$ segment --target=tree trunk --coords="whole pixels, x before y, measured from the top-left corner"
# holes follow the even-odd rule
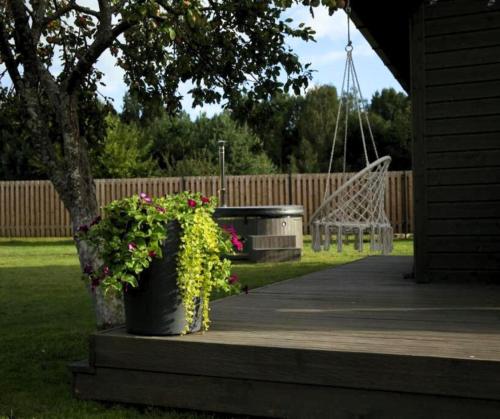
[[[55,176],[53,182],[71,216],[73,232],[76,232],[79,226],[88,225],[100,214],[96,196],[95,184],[91,172],[86,141],[80,134],[78,115],[78,103],[77,94],[69,96],[63,96],[62,104],[63,112],[60,125],[62,129],[61,135],[63,142],[65,155],[66,172],[62,178]],[[99,287],[94,291],[90,291],[93,299],[98,328],[105,328],[124,323],[123,297],[114,295],[104,296]],[[97,267],[100,261],[95,253],[84,240],[77,239],[76,243],[82,272],[86,265]]]
[[[80,134],[78,115],[78,98],[76,94],[71,96],[63,94],[59,96],[60,101],[54,110],[57,130],[62,144],[62,157],[55,152],[52,153],[52,170],[48,172],[49,177],[70,215],[73,234],[83,225],[87,226],[100,214],[96,196],[95,185],[91,172],[86,141]],[[125,323],[124,322],[123,296],[104,296],[99,287],[95,291],[91,291],[90,283],[88,288],[94,303],[97,327],[101,329]],[[99,266],[99,259],[91,247],[83,240],[75,238],[82,273],[86,265],[94,267]],[[44,123],[40,106],[34,116],[38,116],[38,126]],[[39,150],[43,153],[48,150]]]
[[[123,324],[124,322],[124,317],[123,296],[110,295],[106,296],[102,293],[100,286],[92,290],[88,283],[87,288],[92,298],[96,317],[96,321],[98,329],[103,329]],[[99,259],[85,241],[76,239],[76,244],[80,262],[82,273],[85,265],[96,266],[100,263]],[[73,229],[75,225],[73,222]]]

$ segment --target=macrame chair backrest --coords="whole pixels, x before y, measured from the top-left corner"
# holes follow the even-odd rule
[[[363,235],[366,231],[371,234],[371,244],[372,250],[382,250],[384,254],[392,251],[392,229],[385,213],[385,189],[388,169],[392,158],[388,156],[384,156],[369,165],[351,177],[332,194],[323,203],[315,212],[311,218],[310,224],[313,237],[313,250],[328,250],[331,239],[329,235],[333,233],[337,235],[337,241],[343,241],[338,235],[358,234],[362,246]]]
[[[384,253],[392,252],[392,229],[385,213],[385,187],[389,165],[392,159],[388,156],[380,157],[378,152],[369,120],[367,106],[362,94],[352,54],[353,48],[350,36],[350,8],[346,7],[347,16],[348,42],[346,46],[346,58],[339,105],[337,112],[329,164],[327,181],[322,204],[311,217],[310,224],[313,237],[313,251],[326,250],[330,247],[331,234],[336,234],[338,251],[342,250],[343,235],[357,235],[357,248],[362,251],[364,234],[368,232],[371,238],[370,242],[372,250],[380,250]],[[344,135],[342,169],[345,175],[346,167],[349,113],[354,114],[359,124],[364,159],[366,167],[343,183],[337,190],[331,191],[331,175],[337,139],[340,129],[343,124]],[[370,155],[375,156],[375,161],[370,162]]]
[[[384,211],[385,189],[385,184],[388,170],[391,159],[389,156],[385,156],[370,164],[362,170],[351,177],[345,182],[332,194],[322,204],[312,215],[310,223],[323,222],[362,223],[387,222],[387,218]]]

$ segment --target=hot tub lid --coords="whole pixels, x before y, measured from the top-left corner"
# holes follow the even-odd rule
[[[267,217],[274,218],[286,216],[292,216],[299,217],[304,215],[304,207],[300,205],[282,205],[280,206],[248,206],[226,207],[220,207],[216,208],[214,216],[217,218],[244,217]]]

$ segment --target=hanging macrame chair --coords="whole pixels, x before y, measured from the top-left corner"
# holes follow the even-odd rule
[[[312,246],[314,251],[329,250],[334,235],[336,239],[337,251],[342,252],[344,237],[355,236],[355,246],[359,251],[363,251],[363,240],[365,233],[370,235],[370,249],[387,254],[392,251],[393,231],[385,211],[385,190],[387,174],[391,160],[390,156],[379,157],[369,120],[365,102],[362,95],[352,56],[353,47],[350,37],[350,9],[348,5],[345,10],[347,14],[348,42],[345,49],[347,54],[343,78],[340,103],[337,113],[325,192],[321,206],[315,211],[310,220],[310,225],[312,233]],[[357,116],[366,167],[348,179],[346,171],[348,122],[350,112]],[[330,184],[336,143],[340,123],[344,123],[343,172],[344,183],[330,194]],[[373,149],[375,160],[370,162],[369,153],[369,146]],[[366,144],[368,135],[371,144]]]

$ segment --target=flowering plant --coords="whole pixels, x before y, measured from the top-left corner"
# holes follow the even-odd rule
[[[99,266],[85,266],[84,272],[90,280],[92,289],[98,286],[102,287],[105,293],[126,291],[130,287],[137,287],[140,282],[140,275],[143,270],[149,267],[154,258],[162,258],[162,247],[167,233],[166,224],[171,221],[177,221],[182,229],[181,242],[177,258],[177,282],[185,308],[187,324],[192,324],[196,307],[196,300],[201,301],[202,307],[204,330],[209,328],[209,302],[211,293],[214,288],[228,292],[238,290],[239,286],[236,275],[231,275],[231,262],[222,255],[234,254],[234,249],[241,250],[242,246],[233,228],[220,228],[214,220],[213,215],[216,204],[216,199],[185,192],[180,194],[153,199],[144,193],[112,202],[104,208],[104,219],[97,218],[88,226],[81,226],[77,233],[81,239],[85,239],[96,251],[100,260]]]

